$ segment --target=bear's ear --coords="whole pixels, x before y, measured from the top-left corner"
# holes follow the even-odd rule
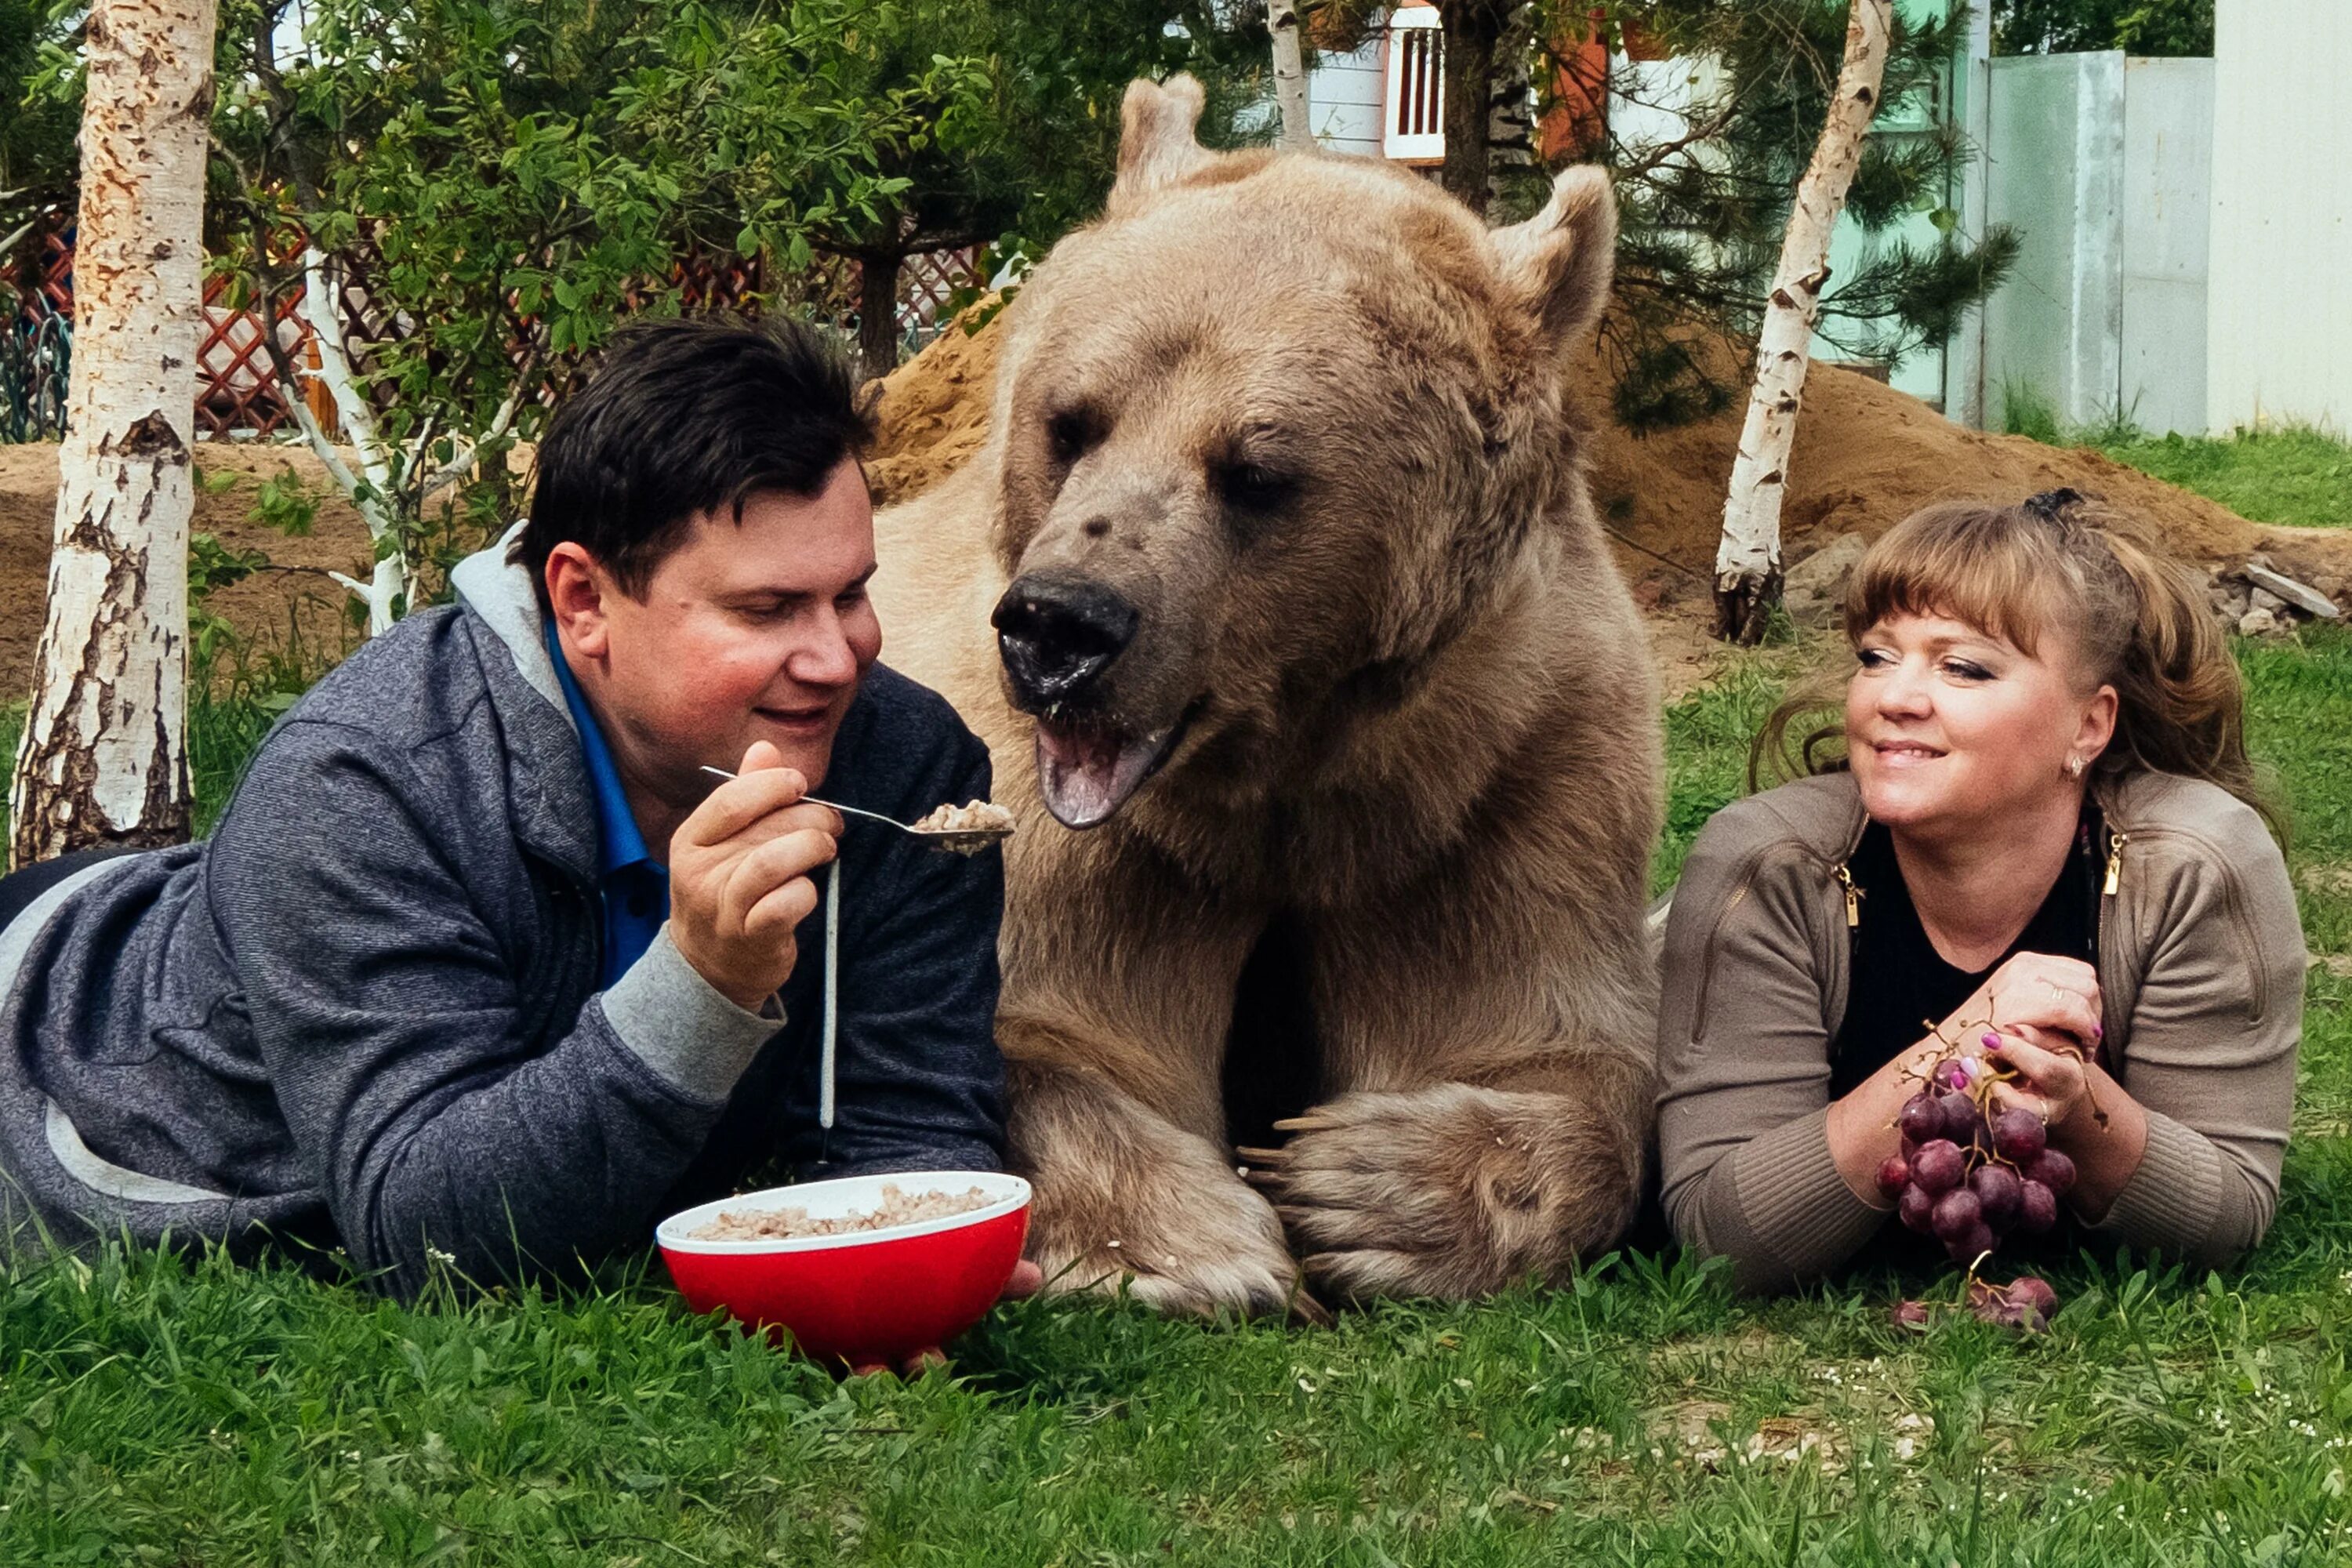
[[[1213,155],[1198,144],[1193,132],[1205,99],[1202,85],[1190,74],[1179,74],[1160,84],[1139,79],[1131,82],[1125,94],[1116,180],[1107,205],[1108,216],[1119,216],[1134,212],[1160,192],[1181,183],[1211,161]]]
[[[1504,286],[1537,314],[1556,344],[1563,347],[1593,325],[1607,303],[1613,270],[1618,225],[1613,191],[1606,173],[1595,165],[1578,165],[1559,174],[1547,205],[1525,222],[1492,231]]]

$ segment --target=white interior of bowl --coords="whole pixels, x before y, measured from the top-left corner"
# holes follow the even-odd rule
[[[667,1250],[715,1255],[757,1255],[827,1250],[941,1233],[994,1219],[1028,1205],[1032,1189],[1024,1179],[1001,1173],[916,1171],[850,1177],[761,1190],[702,1205],[671,1216],[656,1228],[656,1242]],[[885,1185],[895,1185],[908,1196],[934,1193],[960,1194],[978,1186],[992,1199],[984,1206],[945,1216],[839,1235],[737,1240],[709,1239],[693,1235],[726,1213],[739,1215],[793,1207],[803,1208],[814,1218],[836,1218],[878,1207]]]

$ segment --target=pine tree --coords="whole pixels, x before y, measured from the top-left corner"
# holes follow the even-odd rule
[[[1437,0],[1444,34],[1447,149],[1442,182],[1497,223],[1516,220],[1540,205],[1552,172],[1527,155],[1514,101],[1530,78],[1519,51],[1532,50],[1538,106],[1597,133],[1557,151],[1553,162],[1602,162],[1615,174],[1622,212],[1616,303],[1601,331],[1620,421],[1636,430],[1671,426],[1723,411],[1745,388],[1744,354],[1719,353],[1721,337],[1754,338],[1796,188],[1821,132],[1843,49],[1849,6],[1840,0]],[[1998,230],[1972,245],[1959,237],[1949,195],[1974,149],[1941,112],[1967,13],[1937,22],[1895,21],[1879,120],[1929,127],[1874,133],[1847,197],[1847,219],[1877,241],[1865,266],[1828,283],[1820,331],[1840,356],[1893,365],[1951,335],[1963,311],[1988,295],[2016,256],[2016,237]],[[1314,36],[1328,47],[1354,47],[1386,15],[1386,0],[1319,0],[1309,14]],[[1666,142],[1642,141],[1595,110],[1613,99],[1622,106],[1677,108],[1687,131]],[[1691,62],[1661,88],[1624,58],[1629,45],[1645,59]],[[1892,234],[1908,217],[1928,214],[1943,237],[1923,246]],[[1615,62],[1605,74],[1592,71],[1582,49],[1599,32]],[[1460,135],[1465,118],[1476,118],[1484,136]],[[1481,106],[1477,117],[1456,117],[1465,99]],[[2070,0],[2005,0],[2013,6]]]
[[[1847,0],[1621,0],[1598,9],[1601,26],[1620,54],[1630,40],[1645,57],[1712,62],[1682,110],[1688,132],[1665,142],[1637,142],[1613,129],[1603,145],[1582,150],[1615,169],[1622,217],[1616,306],[1601,329],[1619,420],[1635,430],[1675,425],[1721,411],[1744,387],[1740,365],[1714,351],[1714,331],[1754,338],[1796,188],[1826,117],[1849,21]],[[1878,119],[1846,199],[1846,217],[1875,242],[1864,264],[1825,288],[1819,331],[1839,356],[1892,365],[1949,337],[1964,310],[1984,299],[2015,259],[2017,237],[1997,229],[1972,245],[1959,237],[1948,195],[1975,151],[1941,110],[1967,15],[1959,10],[1941,23],[1895,18]],[[1559,13],[1545,37],[1580,39],[1572,19],[1594,14],[1589,5],[1547,0]],[[1941,237],[1922,246],[1894,235],[1896,226],[1925,212]],[[1639,102],[1645,91],[1629,70],[1607,87]]]

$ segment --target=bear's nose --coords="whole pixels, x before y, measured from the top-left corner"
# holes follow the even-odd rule
[[[1082,698],[1134,638],[1140,620],[1138,610],[1116,592],[1087,579],[1034,573],[1016,580],[1001,598],[991,618],[999,634],[1000,653],[1022,707],[1041,707]]]

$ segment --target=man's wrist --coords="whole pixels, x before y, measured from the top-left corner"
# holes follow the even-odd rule
[[[625,1046],[670,1082],[702,1097],[722,1097],[778,1026],[778,1021],[742,1005],[712,983],[677,946],[669,925],[665,925],[645,954],[603,994],[605,1016]]]
[[[689,943],[677,941],[674,925],[668,928],[677,956],[714,991],[744,1012],[759,1014],[774,997],[781,987],[772,986],[758,989],[732,977],[698,954]]]

